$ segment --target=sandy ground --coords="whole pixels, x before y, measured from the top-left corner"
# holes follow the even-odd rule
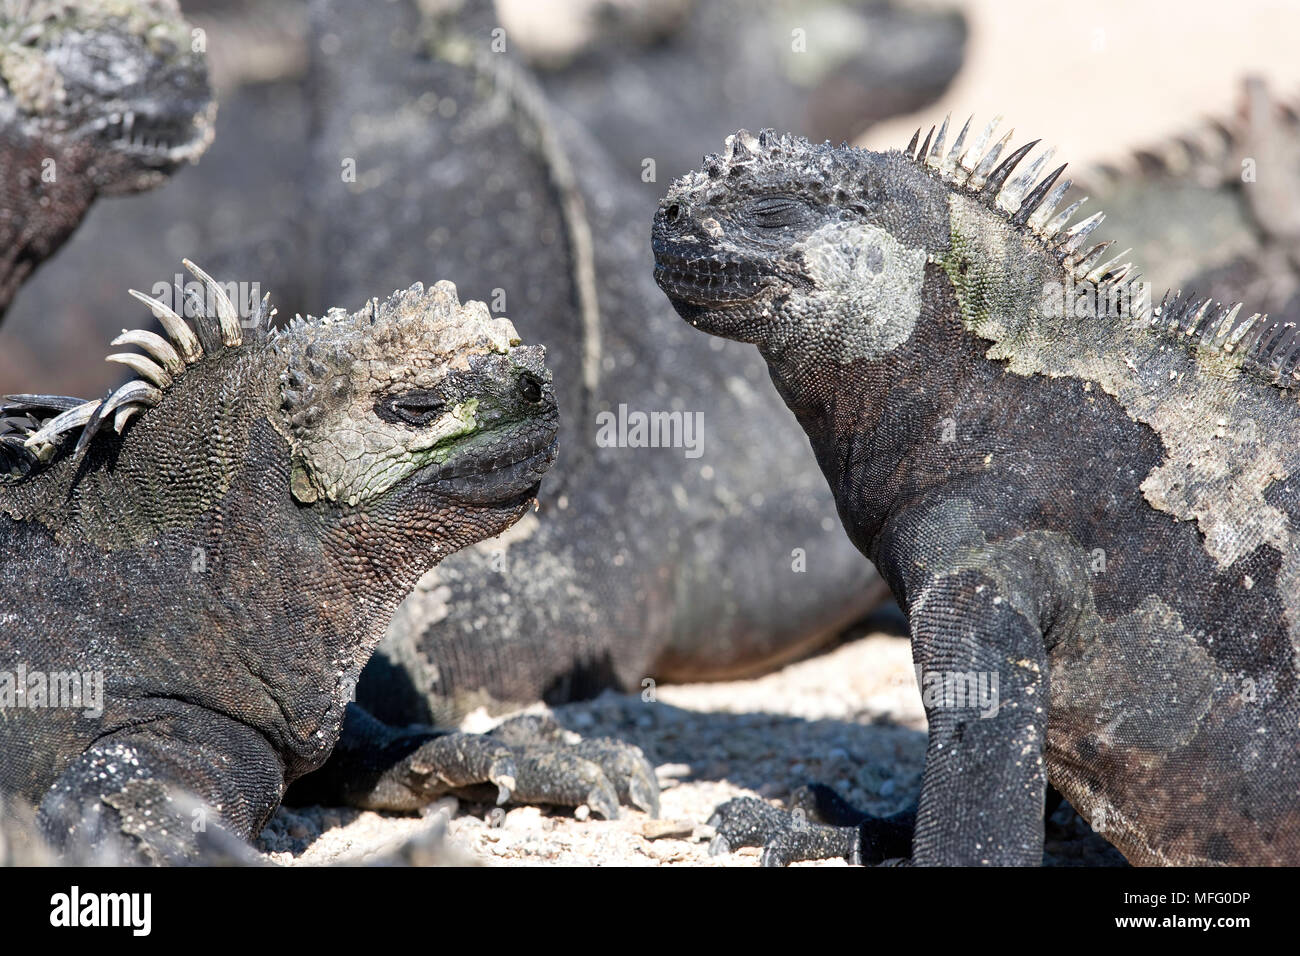
[[[659,687],[652,703],[638,696],[608,693],[592,701],[561,706],[549,710],[561,724],[585,736],[615,736],[641,746],[656,769],[662,788],[660,821],[625,807],[619,820],[583,819],[585,808],[567,812],[515,806],[503,814],[478,805],[453,808],[448,829],[449,840],[476,859],[514,865],[534,863],[655,865],[757,863],[757,851],[710,858],[707,850],[712,831],[705,825],[715,805],[740,795],[780,798],[810,779],[828,783],[864,809],[893,813],[917,793],[923,763],[925,718],[915,686],[908,643],[903,637],[877,634],[755,680]],[[426,819],[314,808],[298,811],[282,809],[263,837],[263,848],[286,847],[270,856],[277,863],[375,862],[393,851],[394,845],[438,826],[454,800],[433,809]],[[481,732],[495,723],[480,712],[467,716],[460,729]],[[658,828],[673,835],[651,839]]]
[[[418,818],[329,808],[281,809],[263,835],[260,846],[272,862],[287,865],[419,862],[480,862],[498,865],[754,866],[760,861],[757,848],[711,857],[709,818],[715,806],[736,796],[758,796],[780,806],[794,788],[813,780],[829,784],[856,806],[879,815],[895,812],[917,798],[924,759],[925,723],[906,638],[877,632],[755,680],[659,687],[652,703],[633,695],[606,694],[595,700],[551,709],[558,722],[586,736],[612,735],[639,745],[655,767],[663,790],[659,820],[625,807],[619,820],[588,819],[585,808],[567,811],[522,807],[494,808],[443,801]],[[1066,807],[1049,826],[1049,862],[1100,865],[1122,861]],[[464,730],[483,731],[495,721],[474,713],[461,724]],[[799,865],[846,865],[838,860]]]
[[[919,125],[927,129],[951,110],[958,125],[972,114],[984,122],[997,112],[1006,117],[999,132],[1015,127],[1012,147],[1041,136],[1044,146],[1057,145],[1057,156],[1076,169],[1197,126],[1204,117],[1231,114],[1236,108],[1241,77],[1250,74],[1264,76],[1279,95],[1292,98],[1300,89],[1300,59],[1294,53],[1300,30],[1300,5],[1293,0],[1049,0],[952,0],[952,5],[965,11],[970,28],[966,59],[952,86],[939,101],[918,112],[880,123],[861,138],[860,145],[881,149],[903,147]]]

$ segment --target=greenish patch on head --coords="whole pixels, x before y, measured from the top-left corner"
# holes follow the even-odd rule
[[[402,481],[429,466],[446,464],[463,445],[463,440],[479,427],[474,413],[479,401],[472,399],[456,405],[429,425],[417,431],[375,418],[366,422],[366,427],[341,427],[327,436],[327,440],[316,446],[314,455],[302,457],[296,461],[292,477],[292,492],[301,502],[310,503],[322,498],[351,506],[376,498]]]

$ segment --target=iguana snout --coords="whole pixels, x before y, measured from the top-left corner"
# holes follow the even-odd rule
[[[819,278],[803,251],[815,245],[823,229],[855,214],[853,210],[825,203],[820,191],[813,191],[797,176],[807,163],[793,154],[794,144],[766,129],[757,136],[742,130],[726,138],[724,152],[707,157],[703,168],[676,181],[660,204],[652,226],[656,280],[686,320],[715,334],[761,344],[769,335],[774,315],[784,309],[793,294],[816,292]]]

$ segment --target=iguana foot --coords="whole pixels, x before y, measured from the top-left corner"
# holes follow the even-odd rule
[[[792,796],[792,810],[785,810],[753,797],[735,798],[717,807],[708,823],[718,831],[709,848],[710,855],[728,853],[745,846],[762,847],[761,866],[785,866],[798,861],[842,858],[853,864],[889,864],[908,856],[915,813],[908,811],[886,818],[874,817],[854,809],[824,785],[815,784],[798,789]]]
[[[421,807],[446,793],[473,787],[496,788],[495,803],[505,803],[516,790],[518,773],[516,761],[509,747],[485,735],[466,733],[450,733],[430,739],[397,764],[390,773]]]
[[[592,812],[605,819],[617,818],[619,804],[635,806],[656,817],[659,810],[659,789],[653,770],[640,748],[613,738],[584,738],[563,728],[549,716],[528,714],[507,720],[490,732],[486,737],[510,748],[516,760],[518,775],[511,802],[571,806],[587,805]]]
[[[658,785],[652,768],[639,748],[611,738],[584,739],[564,729],[548,716],[524,715],[507,720],[487,734],[441,733],[428,729],[387,727],[355,704],[348,705],[339,743],[326,766],[294,783],[285,800],[292,805],[314,804],[355,806],[365,809],[405,812],[418,811],[441,796],[451,794],[473,802],[499,804],[510,802],[576,807],[584,805],[606,820],[617,817],[620,803],[636,806],[655,816],[658,812]]]
[[[761,862],[762,866],[784,866],[796,861],[822,859],[843,858],[854,864],[861,863],[859,831],[856,827],[838,827],[810,822],[800,810],[790,811],[775,807],[758,798],[740,797],[728,801],[717,808],[708,823],[718,831],[709,848],[710,855],[727,854],[742,846],[763,847]]]

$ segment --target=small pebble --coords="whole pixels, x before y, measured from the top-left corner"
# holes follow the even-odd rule
[[[657,766],[655,769],[656,776],[661,782],[666,779],[670,779],[686,777],[691,774],[691,766],[686,763],[668,763]]]
[[[648,820],[642,824],[641,829],[642,836],[649,840],[668,838],[684,839],[691,836],[695,828],[695,824],[691,821],[679,820]]]

